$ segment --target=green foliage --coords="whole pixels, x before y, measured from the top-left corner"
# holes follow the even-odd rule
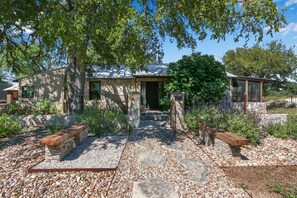
[[[254,145],[260,144],[261,137],[259,128],[258,124],[258,120],[255,115],[249,114],[245,114],[241,111],[237,109],[233,109],[226,111],[222,111],[213,107],[206,106],[202,107],[198,107],[193,109],[186,114],[184,121],[189,129],[196,131],[199,124],[204,124],[216,128],[225,130],[232,133],[246,138]]]
[[[12,104],[7,107],[6,107],[4,111],[9,115],[27,115],[31,114],[38,115],[57,114],[61,113],[60,112],[61,106],[58,102],[53,102],[50,100],[46,98],[39,98],[38,100],[28,104],[22,104],[16,103]]]
[[[4,112],[8,114],[9,115],[25,115],[30,113],[30,109],[26,105],[17,103],[12,103],[14,104],[11,104],[4,109]]]
[[[176,91],[181,91],[185,92],[186,100],[187,105],[193,105],[202,102],[215,103],[219,101],[222,97],[227,88],[228,83],[224,65],[214,59],[214,57],[209,55],[201,55],[201,53],[194,53],[189,56],[185,56],[181,59],[175,63],[169,64],[169,74],[174,77],[165,87],[165,91],[169,94]]]
[[[273,192],[281,194],[284,198],[296,198],[297,196],[297,186],[290,186],[286,187],[282,186],[279,184],[275,184],[271,185],[271,184],[267,186],[270,186],[273,191]]]
[[[2,114],[1,116],[0,114],[0,138],[7,137],[8,137],[17,133],[20,131],[21,131],[21,124],[19,120],[13,118],[6,114]]]
[[[288,138],[296,140],[297,138],[297,114],[288,114],[288,122],[284,124],[279,123],[271,124],[268,126],[267,130],[268,134],[278,138],[286,139]]]
[[[63,129],[63,128],[61,123],[57,123],[59,124],[52,125],[48,127],[48,134],[52,134],[56,133],[61,130]]]
[[[237,48],[235,51],[231,50],[226,53],[223,58],[223,61],[226,66],[226,70],[237,75],[250,76],[255,76],[263,78],[269,78],[281,81],[285,81],[289,78],[294,79],[296,78],[297,60],[297,57],[294,52],[293,48],[287,49],[283,43],[279,41],[272,41],[262,46],[257,44],[250,48]]]
[[[78,115],[77,114],[75,119],[78,123],[82,122],[86,122],[90,124],[90,131],[95,133],[97,135],[110,134],[108,133],[115,134],[128,128],[128,120],[126,115],[119,111],[111,109],[98,109],[97,107],[91,106],[93,107],[88,107],[84,110],[83,114]]]
[[[52,102],[50,99],[44,98],[38,98],[36,102],[33,103],[32,109],[32,113],[36,115],[41,115],[54,114],[58,114],[59,112],[58,108],[56,103]]]
[[[102,64],[126,64],[134,71],[144,64],[154,62],[161,62],[163,55],[162,43],[167,36],[176,41],[178,48],[188,47],[194,49],[197,45],[197,41],[209,38],[219,41],[229,34],[235,35],[233,41],[238,41],[242,37],[248,41],[252,35],[260,42],[264,36],[264,28],[268,28],[267,35],[278,31],[286,22],[283,12],[276,4],[270,0],[241,1],[221,1],[201,3],[194,1],[182,1],[176,0],[169,3],[163,0],[157,1],[143,1],[137,0],[132,3],[128,1],[101,1],[97,0],[91,1],[10,1],[6,1],[0,6],[0,16],[1,20],[0,29],[6,29],[0,33],[0,65],[4,67],[12,67],[13,71],[19,75],[33,71],[46,70],[43,65],[53,65],[50,61],[69,60],[70,65],[74,65],[76,73],[69,84],[69,90],[74,90],[77,84],[83,85],[83,81],[78,72],[85,71],[87,65]],[[80,93],[71,95],[68,105],[73,101],[80,101],[79,105],[69,105],[71,112],[81,112],[82,102]],[[212,87],[218,88],[208,83],[209,89],[213,92]],[[198,99],[205,98],[202,94]]]

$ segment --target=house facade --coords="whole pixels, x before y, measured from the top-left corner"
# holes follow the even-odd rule
[[[167,65],[147,65],[144,69],[132,73],[130,69],[124,66],[114,67],[92,67],[92,71],[91,74],[86,74],[84,86],[84,101],[86,106],[95,105],[95,104],[103,107],[116,108],[125,112],[127,111],[128,93],[133,92],[141,92],[141,108],[149,110],[156,110],[160,109],[160,98],[163,97],[164,87],[166,83],[170,78],[171,76],[167,74]],[[53,101],[59,101],[65,105],[66,88],[66,80],[65,76],[66,68],[49,71],[19,79],[19,98],[20,102],[29,102],[42,97],[49,98]]]
[[[160,65],[146,65],[144,69],[132,73],[130,69],[124,66],[114,67],[107,66],[105,67],[91,67],[92,72],[86,74],[84,86],[84,102],[86,106],[96,105],[109,108],[116,108],[126,112],[128,101],[128,93],[133,92],[141,92],[141,105],[142,110],[160,110],[160,100],[164,95],[164,87],[171,77],[167,71],[168,65]],[[61,102],[65,108],[66,101],[65,99],[66,93],[66,80],[65,76],[66,68],[62,68],[19,79],[19,100],[22,102],[29,102],[42,97],[52,99],[50,100]],[[227,73],[230,83],[230,88],[227,92],[225,101],[229,108],[233,106],[243,107],[244,103],[244,97],[246,97],[246,103],[252,108],[267,108],[263,101],[263,84],[271,82],[271,80],[257,78],[237,76]]]

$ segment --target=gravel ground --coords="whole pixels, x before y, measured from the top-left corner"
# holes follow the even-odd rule
[[[127,136],[109,136],[105,137],[100,137],[102,138],[94,137],[89,137],[81,144],[76,147],[60,162],[52,162],[44,161],[32,168],[33,170],[44,169],[67,169],[72,168],[76,169],[85,168],[91,168],[98,169],[102,168],[107,169],[115,169],[118,164],[125,145],[127,140]]]
[[[240,166],[278,166],[293,165],[297,165],[297,140],[282,139],[276,138],[272,136],[268,136],[262,140],[261,144],[257,146],[250,145],[241,147],[241,152],[243,159],[238,159],[231,157],[224,156],[219,150],[211,146],[197,145],[221,167]],[[195,142],[195,138],[194,138],[193,134],[188,136]]]
[[[0,139],[0,197],[132,197],[132,190],[136,183],[160,178],[174,187],[179,197],[249,197],[249,195],[244,189],[240,187],[239,181],[233,179],[227,176],[220,166],[229,167],[238,166],[242,167],[256,165],[296,165],[297,153],[297,141],[283,140],[271,137],[267,137],[262,144],[256,147],[251,146],[247,146],[242,149],[242,154],[246,156],[249,160],[227,160],[221,157],[213,148],[205,146],[198,146],[190,139],[184,135],[174,135],[171,131],[161,127],[150,126],[150,128],[143,130],[136,130],[129,138],[116,171],[94,172],[69,172],[47,173],[36,173],[28,174],[26,170],[44,159],[44,148],[38,144],[39,139],[43,137],[42,133],[26,133],[5,139]],[[200,162],[207,167],[207,183],[194,182],[191,170],[186,170],[187,165],[180,162]],[[148,160],[139,158],[144,154],[148,154],[148,156],[154,156]]]
[[[85,197],[105,197],[106,193],[114,175],[115,171],[97,172],[76,172],[42,173],[27,174],[27,169],[44,159],[44,148],[37,143],[42,136],[35,133],[27,133],[25,134],[21,134],[8,139],[0,139],[0,197]]]
[[[234,182],[227,178],[226,174],[198,147],[188,138],[184,135],[176,136],[169,130],[154,130],[151,126],[151,130],[140,130],[136,131],[130,136],[123,154],[113,182],[108,193],[107,197],[132,197],[132,190],[135,183],[158,178],[164,179],[172,184],[177,189],[178,197],[250,197],[247,193]],[[187,171],[180,162],[181,159],[197,160],[202,162],[209,167],[210,171],[208,175],[208,182],[205,184],[189,181],[189,176]],[[138,162],[143,153],[153,153],[164,156],[166,160],[162,166],[146,166]],[[169,146],[173,144],[175,146]]]

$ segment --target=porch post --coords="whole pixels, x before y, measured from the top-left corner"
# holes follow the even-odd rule
[[[246,101],[248,104],[248,80],[246,80],[245,85]]]
[[[263,81],[261,81],[260,84],[260,102],[263,102]]]

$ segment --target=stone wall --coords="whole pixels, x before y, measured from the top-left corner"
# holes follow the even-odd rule
[[[45,128],[49,126],[57,124],[61,124],[63,128],[69,127],[74,124],[74,116],[72,115],[27,115],[25,116],[13,116],[15,117],[19,120],[21,121],[21,127],[26,129],[39,128]]]
[[[23,78],[19,80],[19,100],[25,102],[35,100],[38,98],[48,98],[52,100],[53,101],[58,101],[62,103],[64,99],[64,91],[65,69],[59,69],[57,70],[47,71],[36,75]],[[22,86],[34,86],[34,98],[22,98]]]
[[[126,113],[127,111],[128,97],[128,93],[133,92],[140,92],[141,90],[141,82],[144,81],[166,81],[169,79],[167,78],[160,78],[157,77],[153,78],[128,78],[124,79],[114,78],[107,79],[109,78],[98,78],[86,79],[85,83],[84,92],[84,99],[86,106],[91,106],[96,104],[101,107],[110,107],[118,109]],[[89,85],[90,81],[100,81],[101,83],[101,99],[97,101],[90,101],[89,90]]]
[[[287,122],[287,114],[260,114],[262,115],[258,115],[260,119],[260,126],[265,128],[266,127],[270,124],[280,123],[282,124]]]
[[[248,102],[247,105],[247,111],[250,112],[255,112],[257,114],[265,114],[267,113],[267,109],[266,104],[265,102]],[[242,110],[244,109],[244,103],[242,102],[232,102],[231,104],[231,108],[233,107],[238,108]]]

